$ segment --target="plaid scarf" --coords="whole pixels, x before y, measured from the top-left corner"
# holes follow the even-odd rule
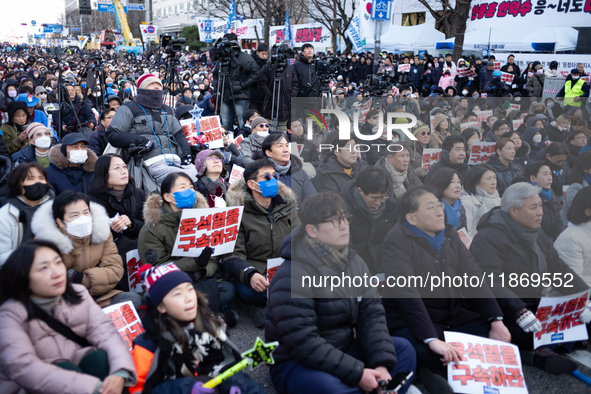
[[[303,238],[303,242],[306,247],[310,250],[326,265],[331,268],[339,266],[347,261],[347,257],[349,253],[348,246],[339,251],[335,248],[328,245],[316,239],[310,237],[306,234]]]

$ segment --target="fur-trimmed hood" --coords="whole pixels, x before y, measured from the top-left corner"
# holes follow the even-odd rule
[[[56,244],[62,254],[69,254],[74,248],[71,236],[58,228],[53,215],[53,200],[43,204],[38,208],[33,216],[31,223],[31,229],[34,235],[40,239],[50,241]],[[94,202],[90,202],[90,209],[92,217],[92,225],[91,244],[100,244],[106,242],[111,234],[109,218],[104,207]]]
[[[246,201],[254,199],[247,189],[246,182],[244,178],[240,178],[237,182],[233,183],[227,191],[225,195],[225,199],[228,206],[244,206]],[[278,192],[284,200],[291,200],[295,201],[296,197],[290,188],[281,182],[279,182],[279,187]]]
[[[50,148],[48,157],[50,162],[61,170],[68,168],[69,162],[66,156],[62,155],[61,148],[62,144],[58,144]],[[86,162],[82,166],[85,172],[93,172],[94,170],[95,164],[98,158],[94,152],[87,147],[88,154],[88,158]]]
[[[164,200],[160,194],[155,193],[148,196],[144,204],[143,214],[144,218],[144,224],[148,226],[155,226],[161,223],[162,219],[162,216],[170,213],[174,213],[168,204],[164,205]],[[201,209],[209,208],[209,205],[205,197],[200,193],[196,191],[196,202],[194,208]]]

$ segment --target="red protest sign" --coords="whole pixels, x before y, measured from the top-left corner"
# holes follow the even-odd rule
[[[503,72],[502,71],[501,80],[507,84],[511,84],[512,83],[514,78],[514,74]]]
[[[468,72],[468,68],[466,67],[460,67],[462,68],[457,68],[457,75],[460,76],[466,76],[467,72]]]
[[[475,70],[474,70],[471,69],[466,72],[465,76],[471,78],[476,77],[477,74]]]
[[[219,116],[208,116],[200,119],[199,124],[199,129],[200,133],[205,137],[205,142],[210,149],[220,148],[223,147],[223,136],[220,127],[221,127],[220,120]]]
[[[482,129],[481,124],[478,122],[467,122],[465,123],[461,123],[460,126],[461,132],[462,132],[468,128],[474,127],[480,129]]]
[[[268,259],[267,262],[267,279],[270,284],[272,279],[272,278],[279,267],[284,261],[284,259],[282,258],[275,258],[273,259]]]
[[[359,119],[361,123],[364,123],[366,120],[367,113],[370,111],[372,103],[372,98],[371,98],[366,102],[364,103],[361,109],[360,119]]]
[[[493,70],[500,70],[501,68],[501,63],[500,61],[496,61],[494,62],[493,63]]]
[[[143,290],[139,273],[139,268],[141,265],[138,249],[134,249],[126,253],[126,259],[128,276],[128,280],[130,291],[142,294]]]
[[[495,154],[495,148],[496,142],[489,142],[477,141],[473,143],[473,144],[468,165],[471,165],[485,163],[488,161],[489,157]]]
[[[110,318],[121,337],[131,351],[133,347],[133,340],[144,331],[140,318],[131,301],[126,302],[113,305],[103,308],[103,312]]]
[[[245,168],[242,167],[235,164],[232,169],[232,171],[230,175],[229,184],[232,184],[244,176],[243,175]]]
[[[524,122],[524,119],[516,119],[512,121],[513,129],[513,130],[517,130]]]
[[[398,72],[409,72],[410,70],[410,64],[399,64],[398,67]]]
[[[429,169],[436,163],[441,160],[441,149],[424,149],[423,152],[422,163],[422,167],[425,167]]]
[[[212,256],[216,256],[232,252],[234,249],[242,217],[244,206],[238,207],[226,207],[203,209],[184,209],[182,215],[179,228],[171,256],[194,257],[198,257],[206,246],[214,249]]]
[[[240,145],[244,138],[243,135],[241,135],[236,138],[235,138],[233,142],[240,151],[240,148],[241,150]]]
[[[557,298],[545,297],[541,299],[536,314],[536,316],[542,325],[542,330],[534,334],[534,348],[546,345],[567,342],[571,342],[588,339],[588,335],[585,324],[579,320],[579,316],[586,306],[589,295],[589,291],[585,291],[571,296]]]

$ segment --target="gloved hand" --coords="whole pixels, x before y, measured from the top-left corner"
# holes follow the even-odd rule
[[[72,269],[67,269],[67,274],[68,280],[72,283],[78,284],[82,283],[83,277],[84,279],[84,274]]]
[[[184,165],[188,165],[192,164],[192,157],[189,153],[183,160],[182,158],[181,164]]]
[[[590,322],[591,322],[591,303],[588,301],[585,308],[583,310],[580,314],[579,317],[579,319],[582,323],[587,324]]]
[[[214,249],[210,247],[205,247],[200,256],[194,258],[196,263],[199,267],[204,268],[206,267],[214,251]]]
[[[522,328],[524,332],[532,332],[536,333],[542,330],[541,324],[533,313],[525,308],[523,308],[516,313],[518,317],[515,322]]]
[[[203,387],[204,382],[196,382],[192,390],[192,393],[190,394],[212,394],[216,391],[212,388],[207,388]]]

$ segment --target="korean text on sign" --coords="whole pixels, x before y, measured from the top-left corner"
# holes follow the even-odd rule
[[[215,208],[205,209],[184,209],[182,215],[179,229],[172,254],[172,256],[181,256],[198,257],[206,246],[214,249],[213,256],[221,255],[233,252],[238,234],[244,207],[238,207]]]
[[[199,129],[205,138],[205,142],[210,149],[220,148],[223,147],[223,137],[222,132],[220,128],[220,121],[219,116],[210,116],[201,118],[199,122]]]
[[[445,341],[457,350],[463,360],[457,365],[453,362],[448,365],[448,381],[454,391],[458,393],[474,394],[491,393],[524,394],[528,393],[524,379],[519,350],[517,346],[507,343],[486,338],[456,332],[444,331]]]
[[[141,265],[138,249],[134,249],[126,253],[126,257],[128,277],[128,282],[130,291],[138,293],[142,293],[143,289],[140,278],[139,273],[139,268]]]
[[[488,161],[489,157],[495,154],[495,148],[496,142],[489,142],[477,141],[473,143],[473,144],[469,162],[467,163],[470,165],[485,163]]]
[[[588,291],[577,294],[559,298],[545,297],[541,299],[536,314],[537,319],[542,323],[542,330],[534,335],[534,348],[549,344],[575,341],[588,339],[586,325],[579,320],[579,316],[585,308],[590,293]]]
[[[478,122],[482,123],[487,121],[488,117],[492,116],[493,114],[493,110],[487,110],[483,111],[475,111],[475,115],[476,114],[478,118]],[[484,94],[481,96],[484,97]]]
[[[398,72],[409,72],[410,70],[410,64],[399,64],[398,67]]]
[[[131,301],[126,302],[113,305],[103,308],[103,312],[111,319],[118,332],[131,351],[133,347],[133,340],[144,331],[140,318]]]
[[[436,163],[441,160],[441,149],[424,149],[423,152],[422,163],[422,167],[426,167],[430,169],[432,165]]]
[[[185,119],[180,121],[180,123],[182,127],[183,132],[186,138],[190,145],[197,145],[197,138],[198,132],[197,127],[193,121],[192,119]]]

